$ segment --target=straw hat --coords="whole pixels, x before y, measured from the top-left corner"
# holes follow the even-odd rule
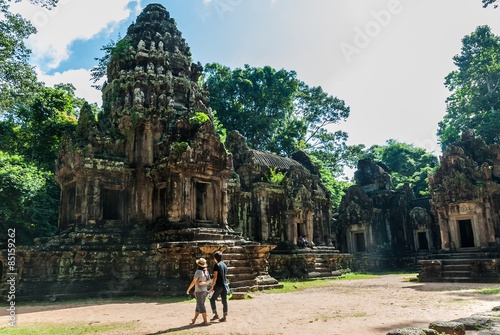
[[[196,260],[196,263],[201,267],[205,268],[207,267],[207,263],[205,259],[203,258],[199,258],[201,259]]]

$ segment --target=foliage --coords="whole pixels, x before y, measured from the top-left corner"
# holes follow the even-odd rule
[[[242,69],[231,70],[230,68],[214,63],[205,65],[205,84],[210,92],[210,107],[217,111],[219,119],[226,127],[227,131],[238,130],[246,138],[249,145],[257,149],[266,150],[269,144],[283,125],[290,122],[293,114],[293,95],[297,91],[299,82],[295,79],[296,73],[283,70],[277,71],[268,66],[261,68],[252,68],[247,65]]]
[[[186,142],[175,142],[171,145],[173,157],[177,160],[181,158],[182,156],[186,151],[189,146],[190,145]]]
[[[438,132],[443,150],[450,144],[459,140],[461,132],[468,128],[474,130],[488,145],[500,141],[500,38],[492,33],[489,26],[478,26],[474,32],[463,38],[461,53],[453,57],[454,63],[459,69],[450,73],[446,78],[445,85],[451,93],[447,100],[447,113],[439,124]]]
[[[101,91],[103,86],[96,84],[99,81],[107,75],[107,67],[112,58],[116,58],[120,59],[126,57],[126,51],[130,48],[131,44],[131,40],[127,35],[123,40],[119,34],[117,43],[112,40],[107,44],[103,46],[100,50],[104,51],[104,55],[100,58],[94,58],[98,63],[98,65],[94,66],[91,71],[91,80],[94,84],[91,86]]]
[[[417,197],[425,197],[429,196],[429,187],[427,175],[433,173],[439,163],[437,157],[426,152],[425,149],[415,147],[411,144],[402,143],[390,138],[385,146],[374,145],[365,151],[364,158],[372,158],[376,160],[381,161],[389,167],[392,171],[393,188],[398,189],[403,187],[404,183],[408,183]]]
[[[319,159],[313,155],[310,155],[311,159],[319,168],[320,173],[324,184],[331,194],[332,206],[334,212],[337,212],[346,189],[350,187],[353,184],[345,180],[338,180],[334,175],[331,170],[325,168],[323,162]]]
[[[59,192],[59,188],[55,181],[52,173],[43,170],[33,163],[26,163],[22,156],[14,155],[0,151],[0,223],[4,232],[9,228],[15,228],[17,237],[24,243],[30,243],[33,237],[50,235],[57,228]]]
[[[297,79],[295,72],[282,69],[278,71],[271,67],[255,68],[248,65],[234,70],[216,63],[205,65],[204,83],[210,94],[210,107],[217,112],[218,117],[228,131],[237,130],[245,137],[250,147],[290,157],[295,152],[301,150],[314,154],[326,163],[325,167],[333,170],[335,174],[340,174],[344,164],[352,166],[357,159],[362,147],[350,147],[346,145],[347,133],[340,131],[331,133],[327,128],[346,119],[349,115],[349,108],[344,101],[329,95],[320,87],[311,87]]]
[[[277,171],[277,168],[270,168],[270,170],[269,175],[265,176],[267,177],[267,182],[278,185],[282,183],[285,177],[285,175],[283,172],[279,171]]]
[[[337,285],[335,281],[338,280],[347,280],[368,279],[372,279],[378,277],[370,274],[364,274],[348,272],[334,279],[314,280],[290,280],[280,281],[280,284],[283,284],[283,288],[279,289],[273,289],[262,291],[265,293],[281,293],[299,291],[307,288],[322,287],[329,287]]]
[[[206,122],[209,121],[209,117],[205,113],[197,112],[196,112],[194,116],[192,116],[189,120],[191,127],[197,128],[201,126]]]
[[[220,121],[215,110],[213,111],[214,121],[215,132],[219,135],[219,137],[222,143],[225,143],[227,136],[227,131],[224,126]]]
[[[137,323],[135,322],[123,322],[119,323],[99,324],[91,324],[87,323],[81,324],[77,324],[73,323],[69,324],[63,324],[39,323],[31,325],[30,324],[16,325],[16,327],[10,327],[2,330],[2,334],[9,335],[22,335],[26,334],[39,335],[71,335],[94,334],[107,333],[111,332],[116,333],[128,333],[135,330]]]
[[[24,100],[29,99],[30,92],[36,91],[38,84],[37,85],[36,75],[32,67],[28,62],[31,51],[26,46],[24,40],[37,31],[29,22],[17,14],[12,14],[9,10],[9,4],[4,0],[0,1],[0,9],[3,18],[0,22],[0,113],[3,113],[14,105],[19,100]]]
[[[74,97],[63,90],[50,88],[42,88],[34,98],[31,104],[25,106],[21,106],[10,115],[8,119],[4,121],[0,121],[0,125],[6,132],[0,134],[0,150],[6,151],[25,156],[30,162],[37,162],[39,166],[47,170],[55,171],[54,161],[57,157],[60,141],[63,134],[67,132],[72,133],[76,127],[77,121],[75,115]],[[76,100],[78,105],[80,101]]]
[[[493,295],[500,294],[500,288],[482,288],[484,289],[479,289],[474,291],[474,293],[477,293],[485,295]]]
[[[329,128],[346,119],[350,112],[344,101],[329,95],[320,87],[311,87],[297,79],[295,71],[276,70],[271,67],[255,68],[248,65],[232,70],[228,67],[215,63],[205,65],[203,83],[210,93],[210,107],[217,112],[217,120],[224,125],[228,131],[237,130],[245,137],[248,144],[252,148],[271,152],[285,156],[290,156],[295,152],[302,150],[315,157],[321,163],[323,180],[332,193],[335,205],[340,202],[343,187],[347,186],[347,182],[338,182],[334,179],[342,175],[344,166],[354,167],[365,146],[347,146],[347,133],[341,131],[331,132]]]

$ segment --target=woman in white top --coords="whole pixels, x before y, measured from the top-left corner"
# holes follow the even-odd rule
[[[203,324],[208,324],[206,312],[205,303],[207,295],[207,286],[211,281],[210,276],[207,270],[207,261],[203,258],[196,260],[198,268],[194,275],[193,281],[191,283],[186,293],[189,295],[192,287],[195,286],[196,307],[195,311],[195,315],[191,323],[194,324],[196,320],[200,313],[201,313],[204,321]]]

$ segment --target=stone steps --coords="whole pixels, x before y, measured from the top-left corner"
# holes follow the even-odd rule
[[[421,281],[449,282],[500,282],[500,275],[494,271],[495,266],[494,264],[498,263],[498,259],[488,256],[499,256],[488,252],[462,252],[458,253],[454,253],[435,255],[430,255],[428,259],[420,261],[422,268],[419,277]]]

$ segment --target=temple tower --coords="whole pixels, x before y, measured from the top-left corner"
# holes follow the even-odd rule
[[[108,80],[103,89],[103,112],[97,124],[93,115],[84,115],[80,118],[77,135],[64,141],[59,157],[56,176],[62,190],[59,231],[72,230],[76,227],[97,227],[130,228],[138,225],[175,224],[179,227],[190,227],[198,223],[209,224],[215,227],[225,227],[227,219],[227,180],[232,171],[232,162],[214,129],[212,111],[206,107],[208,94],[197,85],[202,71],[201,65],[192,63],[189,48],[166,9],[157,3],[147,6],[128,30],[127,34],[113,49],[107,70]]]

